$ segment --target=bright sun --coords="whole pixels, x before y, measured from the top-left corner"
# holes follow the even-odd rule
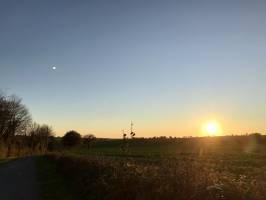
[[[220,126],[217,122],[213,121],[210,121],[206,123],[203,126],[203,133],[208,135],[211,136],[215,136],[220,134],[221,130]]]

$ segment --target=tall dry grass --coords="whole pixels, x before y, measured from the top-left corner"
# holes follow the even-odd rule
[[[58,171],[68,178],[82,195],[84,199],[104,199],[109,200],[113,199],[136,200],[159,200],[163,199],[168,200],[174,199],[183,200],[212,200],[216,199],[233,200],[266,200],[266,180],[262,178],[236,174],[225,170],[226,166],[221,170],[215,170],[214,163],[209,163],[207,159],[195,159],[188,156],[181,159],[165,159],[154,162],[140,162],[130,159],[115,159],[96,157],[87,157],[68,155],[51,154],[48,157],[57,163]]]

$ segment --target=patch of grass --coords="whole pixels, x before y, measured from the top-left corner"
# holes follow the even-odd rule
[[[39,190],[39,200],[73,200],[80,199],[76,193],[72,190],[70,182],[59,173],[58,173],[56,168],[56,164],[52,161],[43,156],[37,159],[37,174]]]
[[[6,159],[0,159],[0,165],[7,163],[9,161]]]
[[[9,158],[11,159],[0,159],[0,166],[8,163],[12,161],[12,160],[16,160],[13,158]]]

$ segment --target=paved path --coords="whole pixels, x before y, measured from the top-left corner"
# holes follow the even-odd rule
[[[31,157],[27,157],[29,158],[22,158],[0,166],[0,199],[3,200],[37,200],[37,182],[36,177],[35,158]]]

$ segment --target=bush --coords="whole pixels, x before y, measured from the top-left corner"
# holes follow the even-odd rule
[[[72,147],[78,145],[81,141],[81,136],[78,132],[74,131],[70,131],[66,133],[62,138],[62,142],[65,147]]]

